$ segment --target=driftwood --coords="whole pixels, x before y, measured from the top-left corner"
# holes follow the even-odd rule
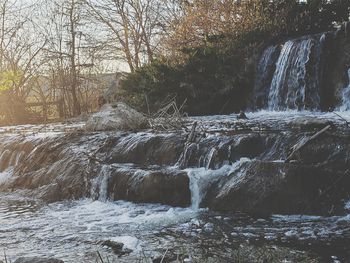
[[[327,131],[332,128],[332,125],[329,125],[324,128],[309,138],[298,143],[291,148],[291,153],[290,153],[285,161],[285,163],[289,163],[293,158],[298,151],[299,151],[308,144],[312,141],[314,140],[323,134]]]

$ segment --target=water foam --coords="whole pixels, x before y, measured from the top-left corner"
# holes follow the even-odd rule
[[[240,169],[241,165],[252,160],[247,158],[243,158],[231,165],[225,165],[220,168],[215,170],[204,168],[189,168],[185,170],[188,174],[190,180],[191,202],[191,208],[195,210],[199,209],[202,201],[212,183],[216,180],[224,176],[228,176]]]
[[[337,110],[342,111],[349,111],[350,109],[350,69],[349,67],[348,72],[349,83],[347,87],[343,89],[341,96],[341,104],[338,108]]]

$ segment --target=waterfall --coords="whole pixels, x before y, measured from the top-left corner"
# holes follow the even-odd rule
[[[348,70],[348,74],[349,82],[347,87],[343,89],[341,99],[342,101],[340,107],[338,107],[338,110],[342,111],[346,111],[350,110],[350,67]]]
[[[262,55],[257,68],[253,94],[253,98],[251,107],[252,109],[263,108],[267,107],[269,90],[273,74],[275,70],[276,64],[280,50],[278,46],[271,46],[266,48]]]
[[[321,86],[323,84],[324,72],[325,52],[326,34],[319,34],[291,40],[284,43],[281,48],[275,45],[266,48],[262,55],[257,67],[253,94],[252,99],[252,109],[267,109],[273,111],[278,111],[291,109],[304,110],[317,110],[321,109],[321,100],[320,96]]]
[[[103,165],[101,169],[100,173],[97,177],[92,180],[91,187],[91,196],[95,199],[97,199],[101,201],[106,201],[108,198],[108,183],[110,176],[111,170],[110,172],[110,167],[107,165]]]
[[[322,56],[322,46],[323,44],[322,37],[317,39],[310,37],[306,38],[287,41],[283,46],[280,55],[276,64],[276,69],[271,84],[268,100],[268,110],[274,110],[297,109],[299,110],[308,109],[320,109],[320,97],[319,93],[320,79],[322,75],[322,66],[320,57]]]
[[[0,172],[1,172],[7,169],[8,167],[9,159],[11,158],[11,154],[12,154],[10,150],[6,149],[1,153],[0,158]]]
[[[218,152],[216,147],[213,147],[205,157],[204,162],[205,162],[204,165],[206,169],[208,169],[212,168],[213,164],[213,162]]]

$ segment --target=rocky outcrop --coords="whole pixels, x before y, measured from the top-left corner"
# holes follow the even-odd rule
[[[26,146],[27,152],[17,165],[10,166],[7,160],[4,170],[10,169],[12,174],[7,181],[0,182],[0,189],[5,190],[25,189],[30,194],[47,202],[53,202],[68,199],[77,199],[88,196],[103,200],[127,200],[137,202],[146,202],[159,203],[177,206],[190,206],[190,200],[189,179],[186,173],[175,168],[163,167],[165,165],[174,165],[180,155],[182,138],[176,134],[157,134],[145,133],[127,134],[123,133],[111,134],[81,134],[77,133],[72,135],[50,137],[43,139],[33,139],[29,137],[14,136],[2,150],[9,156],[6,160],[20,156],[25,147],[16,149],[17,145],[26,145],[31,141],[31,147]]]
[[[295,164],[291,164],[272,162],[253,161],[244,164],[241,170],[230,175],[228,179],[224,178],[225,182],[219,181],[222,186],[212,190],[206,202],[209,207],[216,210],[237,211],[266,215],[275,213],[284,214],[321,214],[325,215],[343,212],[344,202],[348,197],[350,186],[350,172],[343,173],[325,169],[321,167],[310,165],[310,166]]]
[[[191,206],[209,207],[215,210],[238,211],[253,213],[287,213],[337,214],[342,213],[344,201],[350,194],[349,176],[350,158],[350,131],[341,120],[332,119],[332,128],[310,142],[295,153],[289,163],[284,163],[294,146],[304,141],[330,123],[330,118],[316,118],[304,116],[269,120],[254,119],[240,120],[216,123],[212,129],[213,122],[201,123],[201,127],[207,127],[207,132],[198,136],[192,143],[188,144],[186,132],[157,132],[147,131],[135,133],[129,132],[72,133],[45,137],[34,135],[14,135],[0,138],[0,161],[3,172],[0,178],[0,189],[10,191],[21,189],[33,196],[41,198],[47,202],[88,197],[103,200],[126,200],[136,202],[160,203],[175,206]],[[216,127],[223,127],[220,132]]]
[[[112,167],[108,177],[107,192],[108,199],[113,200],[127,200],[137,202],[159,203],[176,206],[190,206],[190,201],[189,180],[186,173],[181,171],[160,169],[149,170],[137,168],[127,167]]]
[[[32,195],[39,197],[48,202],[53,202],[67,199],[76,199],[88,195],[89,174],[87,169],[88,159],[83,152],[78,152],[76,147],[85,140],[78,134],[72,136],[58,137],[31,140],[31,138],[23,137],[21,140],[32,143],[27,152],[13,169],[13,173],[12,180],[5,182],[0,188],[15,189],[20,188],[29,190]],[[21,152],[13,151],[13,156],[20,156]],[[16,145],[15,141],[13,144]]]

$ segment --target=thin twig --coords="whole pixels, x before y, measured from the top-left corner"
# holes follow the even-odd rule
[[[164,263],[163,262],[167,253],[169,249],[170,248],[167,248],[163,256],[162,255],[162,259],[161,259],[160,263]]]
[[[343,117],[339,114],[335,112],[331,112],[340,118],[344,121],[345,121],[347,127],[349,127],[350,123],[350,122]]]
[[[101,255],[99,251],[97,251],[98,256],[101,261],[101,263],[104,263],[104,260],[103,260]]]

